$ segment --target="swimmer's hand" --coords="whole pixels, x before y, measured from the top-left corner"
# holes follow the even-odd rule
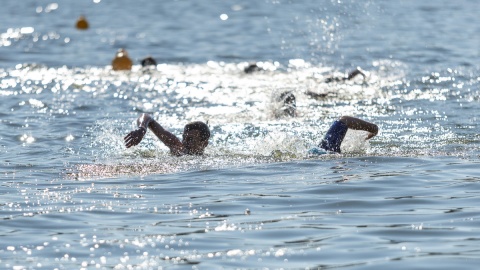
[[[137,145],[141,142],[143,138],[146,133],[146,128],[142,127],[140,127],[140,128],[131,132],[127,135],[124,138],[125,146],[128,148]]]

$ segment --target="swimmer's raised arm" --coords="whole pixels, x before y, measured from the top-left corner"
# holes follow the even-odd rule
[[[352,71],[347,75],[346,80],[350,80],[357,76],[358,75],[362,75],[364,81],[366,80],[366,76],[362,69],[358,67],[356,69]]]
[[[366,140],[367,140],[377,135],[379,130],[377,125],[357,118],[349,116],[343,116],[338,120],[340,121],[347,125],[348,128],[356,130],[363,130],[368,132],[369,133],[365,139]]]
[[[143,113],[137,120],[138,129],[133,131],[126,135],[124,139],[126,148],[130,148],[132,146],[138,145],[142,140],[148,128],[170,149],[173,154],[178,155],[182,152],[183,146],[182,142],[173,134],[165,129],[156,121],[148,114]]]

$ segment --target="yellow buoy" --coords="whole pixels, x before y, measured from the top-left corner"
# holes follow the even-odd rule
[[[131,70],[132,66],[132,62],[130,58],[129,59],[128,54],[125,49],[121,48],[117,53],[115,57],[112,61],[112,69],[116,71],[121,70]]]
[[[80,16],[77,21],[76,24],[76,28],[80,30],[85,30],[89,28],[89,24],[85,17],[84,16]]]

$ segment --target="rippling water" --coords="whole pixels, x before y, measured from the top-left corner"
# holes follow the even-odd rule
[[[479,163],[480,145],[478,136],[480,29],[476,12],[480,5],[474,1],[438,1],[430,3],[417,1],[260,1],[231,2],[227,1],[65,1],[6,1],[0,11],[0,176],[0,269],[214,269],[218,268],[313,269],[406,269],[474,269],[479,262]],[[175,157],[149,132],[140,146],[126,150],[122,138],[135,127],[136,116],[144,112],[150,113],[165,127],[179,136],[185,124],[194,120],[208,121],[213,134],[204,157]],[[348,131],[341,155],[307,156],[307,150],[318,143],[330,124],[341,115],[352,115],[377,123],[381,129],[378,136],[367,142],[361,140],[365,134],[359,131]],[[110,62],[118,48],[126,48],[135,63],[132,71],[112,72]],[[277,97],[286,90],[296,94],[298,117],[283,116]],[[331,77],[340,77],[360,65],[368,77],[344,82],[328,82]],[[84,32],[74,29],[75,19],[84,13],[92,27]],[[142,68],[138,61],[149,54],[160,64],[151,68]],[[264,70],[247,75],[243,69],[254,60]],[[325,95],[313,99],[311,93]]]

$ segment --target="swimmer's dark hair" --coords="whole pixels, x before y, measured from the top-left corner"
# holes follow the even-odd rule
[[[280,94],[279,98],[283,103],[283,111],[288,115],[292,117],[295,117],[296,113],[296,99],[293,93],[289,91],[288,91]]]
[[[184,133],[191,130],[199,130],[201,134],[201,139],[204,140],[204,141],[209,139],[210,137],[210,131],[208,125],[203,122],[199,121],[195,121],[185,125],[184,129]]]
[[[157,63],[154,58],[149,56],[150,57],[147,57],[141,60],[141,63],[143,67],[150,66],[150,65],[155,66],[157,65]]]

